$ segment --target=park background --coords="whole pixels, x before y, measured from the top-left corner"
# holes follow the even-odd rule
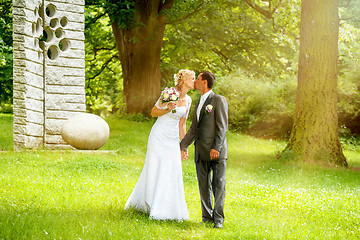
[[[1,160],[0,237],[6,239],[62,238],[67,239],[129,238],[138,239],[176,238],[183,239],[211,237],[217,238],[260,239],[357,239],[360,230],[359,199],[359,175],[360,159],[358,143],[360,130],[359,111],[360,99],[359,30],[360,2],[355,0],[340,1],[338,10],[340,17],[338,49],[338,133],[349,168],[339,168],[293,161],[291,157],[282,154],[292,129],[296,98],[300,40],[301,1],[252,1],[268,11],[266,16],[253,8],[245,1],[177,1],[166,12],[168,19],[164,33],[160,59],[161,87],[173,85],[173,74],[184,68],[192,69],[198,73],[205,69],[216,73],[217,81],[214,91],[226,97],[229,104],[229,161],[226,210],[227,216],[224,231],[220,232],[196,225],[200,218],[199,202],[192,156],[183,163],[185,187],[191,220],[184,223],[150,221],[145,214],[134,212],[124,212],[122,209],[141,171],[146,150],[147,139],[153,120],[146,111],[131,112],[123,100],[125,96],[122,67],[109,16],[109,9],[120,10],[106,1],[86,1],[85,11],[86,67],[86,95],[87,111],[104,117],[110,125],[111,133],[109,141],[101,150],[112,150],[95,153],[78,153],[70,151],[49,151],[41,150],[12,152],[12,68],[11,1],[4,0],[0,6],[1,59],[0,64],[0,136]],[[127,6],[124,17],[133,11],[133,1],[121,1]],[[199,97],[198,93],[191,92],[194,103]],[[315,9],[320,15],[323,9]]]

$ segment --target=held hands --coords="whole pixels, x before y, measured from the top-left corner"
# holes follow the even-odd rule
[[[184,160],[188,158],[188,152],[186,151],[181,151],[181,160]]]
[[[210,156],[211,160],[219,158],[220,153],[218,153],[220,152],[214,149],[211,149],[210,154]],[[188,158],[188,152],[186,151],[181,151],[181,160],[184,160]]]
[[[219,153],[220,155],[219,151],[215,150],[216,149],[211,149],[210,152],[210,158],[211,160],[219,158]]]

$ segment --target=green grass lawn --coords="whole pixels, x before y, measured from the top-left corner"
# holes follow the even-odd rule
[[[12,142],[13,138],[13,132],[12,134],[13,128],[13,127],[12,123],[13,119],[12,115],[8,114],[4,114],[0,113],[0,151],[5,150],[12,150],[13,148]]]
[[[224,228],[220,230],[197,224],[202,220],[192,148],[188,160],[183,161],[183,170],[185,193],[191,220],[183,222],[149,220],[148,215],[135,211],[123,211],[124,205],[139,177],[144,161],[148,136],[153,122],[139,123],[122,119],[108,118],[111,131],[110,139],[101,150],[116,150],[112,152],[40,151],[0,151],[0,239],[360,239],[360,173],[352,169],[322,167],[294,164],[290,162],[280,162],[273,157],[286,146],[284,142],[257,139],[244,135],[233,133],[228,133],[229,151]],[[1,141],[1,149],[12,150],[12,117],[8,115],[0,115]],[[345,147],[345,152],[350,166],[360,166],[360,153],[357,147]]]

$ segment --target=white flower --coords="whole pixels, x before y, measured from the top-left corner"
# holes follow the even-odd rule
[[[213,111],[213,106],[210,104],[206,106],[205,110],[209,113],[211,113],[212,109]]]
[[[170,88],[166,87],[161,93],[161,97],[162,103],[172,101],[177,101],[180,95],[176,88],[172,87]]]

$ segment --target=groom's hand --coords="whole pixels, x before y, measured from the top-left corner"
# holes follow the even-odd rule
[[[211,160],[216,159],[218,158],[220,153],[218,153],[220,152],[214,149],[211,149],[210,152],[210,156]]]
[[[184,160],[188,158],[188,152],[186,151],[181,151],[181,160]]]

